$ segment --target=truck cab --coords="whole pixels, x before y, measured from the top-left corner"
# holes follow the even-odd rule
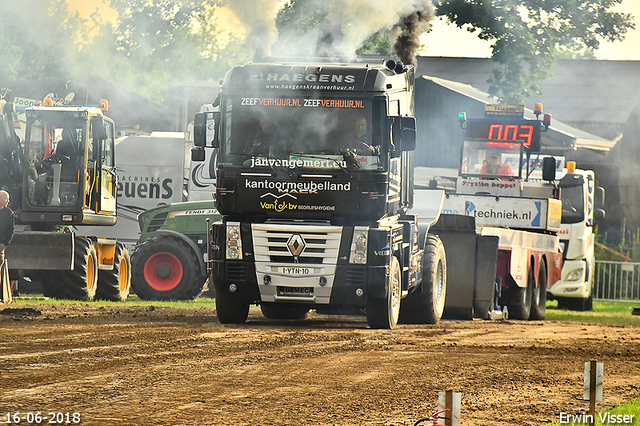
[[[559,184],[562,203],[562,219],[561,228],[559,232],[561,244],[563,248],[563,264],[561,278],[549,291],[551,298],[558,300],[558,307],[579,310],[591,310],[593,301],[592,291],[594,282],[595,264],[595,220],[604,219],[606,213],[601,208],[604,204],[604,190],[596,185],[595,175],[593,171],[577,169],[575,162],[569,161]]]
[[[310,64],[250,64],[232,68],[225,77],[216,105],[214,147],[218,148],[216,175],[216,206],[223,218],[212,226],[211,277],[216,287],[217,317],[223,322],[245,322],[250,304],[259,304],[266,316],[273,318],[303,317],[310,309],[328,312],[363,310],[372,328],[391,328],[398,322],[401,300],[421,287],[425,238],[419,238],[417,218],[407,213],[413,204],[413,156],[416,126],[413,110],[414,69],[392,61],[383,64],[336,64],[319,62]],[[194,143],[199,147],[206,146],[206,117],[195,118]],[[440,318],[445,284],[440,280],[438,312],[428,319],[433,322]],[[444,269],[444,253],[436,249],[440,267]]]
[[[113,225],[116,221],[116,192],[114,124],[99,107],[71,107],[39,106],[26,109],[27,121],[24,146],[24,151],[26,169],[23,174],[23,187],[21,207],[17,222],[28,224],[34,229],[53,229],[60,225]]]

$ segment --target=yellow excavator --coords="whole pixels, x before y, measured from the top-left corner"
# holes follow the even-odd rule
[[[130,291],[130,255],[125,245],[117,241],[93,236],[84,236],[79,229],[84,225],[114,225],[117,219],[116,202],[115,125],[104,113],[108,108],[108,103],[104,100],[95,106],[54,105],[50,99],[45,99],[42,104],[25,109],[26,121],[23,140],[14,131],[14,111],[10,90],[0,89],[1,126],[0,135],[0,188],[9,191],[12,202],[10,206],[16,215],[15,237],[6,252],[11,277],[27,277],[32,281],[40,282],[45,296],[64,299],[91,300],[97,298],[116,301],[126,300]]]

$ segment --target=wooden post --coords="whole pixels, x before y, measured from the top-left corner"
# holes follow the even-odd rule
[[[589,421],[590,426],[595,426],[595,419],[596,411],[595,413],[596,401],[597,377],[597,361],[591,359],[590,364],[590,377],[589,400],[589,412],[590,416]]]
[[[438,411],[447,410],[438,417],[440,417],[436,422],[436,424],[450,426],[460,426],[461,392],[455,392],[451,390],[446,391],[440,391],[438,395]]]
[[[445,426],[452,426],[453,402],[453,391],[451,390],[447,390],[445,396],[445,408],[450,410],[446,412]]]

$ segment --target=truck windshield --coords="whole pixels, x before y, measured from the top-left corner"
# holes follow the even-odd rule
[[[354,164],[356,169],[382,170],[379,130],[373,126],[372,101],[352,98],[328,99],[305,97],[276,97],[262,98],[234,97],[222,101],[221,146],[218,165],[251,168],[282,166],[289,168],[323,168],[327,169],[344,168]]]
[[[25,137],[29,163],[27,176],[28,186],[27,200],[31,206],[74,206],[78,200],[79,190],[84,184],[84,175],[79,175],[79,167],[84,160],[84,140],[87,131],[85,120],[81,117],[74,117],[67,113],[48,111],[27,111],[27,128]]]
[[[460,176],[473,176],[486,178],[505,179],[514,179],[520,172],[520,164],[522,156],[522,143],[508,143],[485,141],[475,141],[465,140],[462,144],[460,167]]]
[[[561,189],[562,212],[561,223],[567,224],[578,223],[584,220],[584,202],[583,187],[571,185],[572,186],[562,186]]]

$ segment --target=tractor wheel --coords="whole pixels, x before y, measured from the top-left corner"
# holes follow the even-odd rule
[[[436,236],[428,234],[425,250],[423,264],[423,281],[421,287],[417,289],[406,297],[402,302],[400,314],[400,322],[410,324],[434,324],[438,322],[442,316],[444,309],[446,293],[446,257],[443,242]]]
[[[514,319],[525,320],[529,319],[531,312],[532,299],[533,285],[534,287],[532,264],[529,269],[527,284],[525,288],[518,287],[514,282],[512,287],[508,292],[508,302],[507,304],[510,317]]]
[[[205,271],[200,270],[198,259],[199,253],[195,253],[187,243],[176,238],[165,236],[158,236],[147,240],[137,247],[132,256],[132,290],[141,298],[147,300],[187,300],[195,298],[203,289],[205,282]]]
[[[260,306],[263,314],[266,318],[273,319],[278,319],[282,320],[286,319],[295,320],[300,320],[305,318],[309,311],[309,306],[284,303],[262,303]]]
[[[397,323],[399,318],[401,294],[401,272],[399,263],[396,257],[392,256],[391,265],[388,281],[387,297],[383,299],[381,298],[368,298],[365,309],[367,321],[370,327],[376,329],[393,329]]]
[[[112,301],[126,301],[129,295],[131,288],[131,261],[129,252],[125,245],[121,243],[116,243],[114,258],[114,266],[112,270],[99,270],[98,275],[98,286],[95,298]]]
[[[74,270],[68,271],[62,271],[52,274],[50,280],[57,280],[53,287],[56,288],[52,297],[69,299],[90,301],[94,299],[97,291],[98,271],[98,263],[96,250],[91,241],[87,238],[75,237]]]
[[[535,288],[533,288],[533,295],[530,315],[529,319],[534,320],[543,320],[546,315],[546,305],[547,297],[546,293],[547,289],[547,271],[545,262],[541,262],[538,274],[538,279]]]

